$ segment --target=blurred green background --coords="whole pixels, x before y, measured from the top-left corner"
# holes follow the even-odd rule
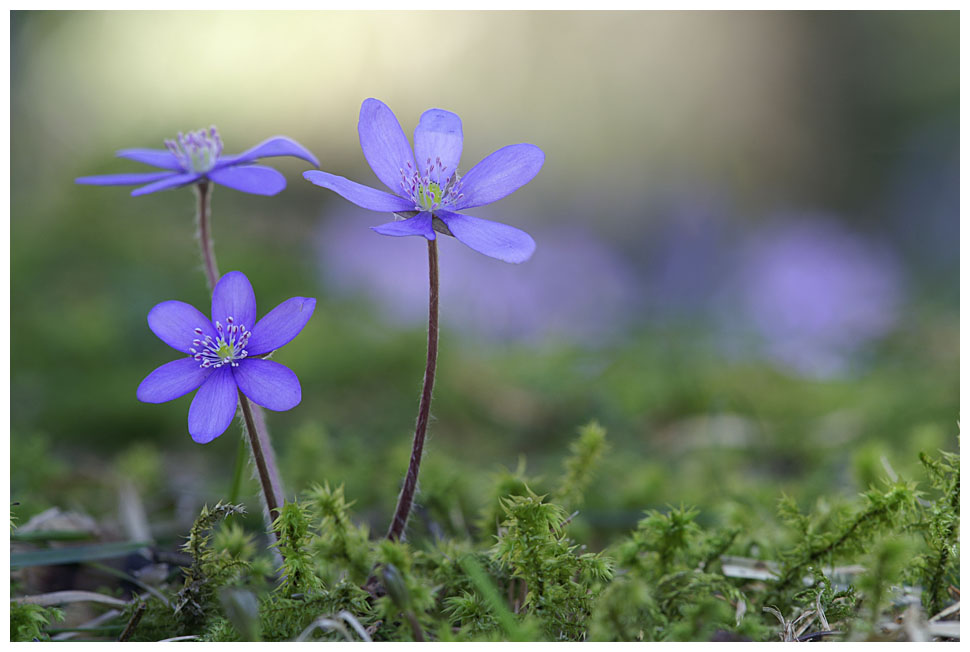
[[[822,495],[852,495],[884,476],[886,462],[901,474],[915,472],[917,451],[958,447],[959,17],[957,12],[826,13],[430,12],[13,12],[11,18],[11,492],[24,518],[51,504],[114,519],[117,478],[137,477],[159,537],[181,532],[202,503],[226,498],[239,439],[236,426],[208,446],[194,445],[185,429],[189,397],[158,406],[135,401],[137,383],[172,354],[148,329],[145,315],[159,301],[177,298],[207,310],[206,289],[193,228],[193,195],[185,188],[132,199],[127,188],[75,186],[76,176],[142,170],[142,165],[112,157],[122,147],[157,147],[178,132],[217,125],[230,154],[282,133],[316,153],[324,170],[379,186],[358,148],[356,125],[360,101],[375,96],[391,106],[409,137],[423,110],[439,106],[461,115],[466,133],[462,171],[504,144],[531,141],[547,152],[540,176],[512,196],[472,214],[513,224],[534,234],[538,253],[521,267],[489,260],[449,239],[442,242],[443,340],[415,537],[437,526],[461,531],[483,507],[499,469],[521,470],[538,488],[552,484],[578,427],[594,418],[607,428],[611,448],[577,523],[589,536],[627,530],[647,508],[693,502],[710,518],[757,521],[785,491],[807,504]],[[300,160],[269,159],[290,182],[283,194],[265,199],[217,187],[211,204],[220,271],[243,270],[254,284],[260,314],[293,295],[318,297],[317,311],[302,335],[275,356],[301,377],[302,405],[267,417],[290,496],[314,482],[344,483],[361,516],[384,528],[407,460],[424,359],[427,261],[422,241],[379,237],[366,227],[386,221],[302,180]]]

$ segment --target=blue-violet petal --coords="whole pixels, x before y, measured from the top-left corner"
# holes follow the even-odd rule
[[[268,353],[285,345],[299,334],[312,315],[317,301],[313,298],[295,297],[283,302],[261,318],[251,330],[251,335],[245,348],[250,356]]]
[[[270,138],[238,155],[233,155],[220,158],[216,165],[217,168],[243,163],[266,157],[291,156],[299,158],[319,167],[319,161],[309,150],[290,138],[282,136]]]
[[[389,107],[379,100],[369,98],[362,103],[359,117],[358,130],[361,147],[366,160],[378,178],[393,192],[401,191],[402,170],[414,169],[415,162],[410,145],[397,119]]]
[[[408,219],[401,221],[396,221],[377,226],[369,227],[379,234],[398,237],[415,235],[422,236],[429,240],[436,240],[436,234],[432,227],[432,214],[429,212],[421,212],[416,215]]]
[[[414,132],[414,150],[418,171],[423,175],[430,164],[430,179],[441,186],[457,170],[461,156],[463,143],[462,122],[456,114],[440,109],[433,108],[424,112]]]
[[[166,178],[136,189],[131,192],[131,196],[139,196],[189,184],[194,182],[201,178],[201,174],[192,172],[192,173],[171,174]]]
[[[339,176],[316,170],[304,172],[303,177],[316,185],[332,190],[346,199],[365,209],[384,212],[393,212],[414,210],[413,203],[401,197],[359,184]]]
[[[182,168],[175,156],[168,150],[137,148],[128,148],[116,152],[116,156],[173,171],[182,171]]]
[[[193,440],[201,444],[207,443],[224,433],[233,420],[238,402],[237,387],[232,374],[231,367],[227,365],[214,370],[200,387],[191,404],[188,415],[188,428]]]
[[[504,147],[491,154],[477,164],[462,177],[462,193],[464,197],[455,204],[456,210],[485,205],[503,198],[532,180],[543,166],[544,154],[537,146],[529,144],[518,144]]]
[[[213,292],[211,314],[213,324],[218,321],[225,329],[228,323],[228,318],[232,316],[232,323],[250,329],[256,324],[256,302],[254,293],[251,283],[243,272],[235,271],[226,274],[219,280]]]
[[[238,366],[231,369],[239,389],[255,403],[271,410],[278,411],[289,410],[301,402],[301,388],[297,376],[287,367],[271,360],[255,358],[248,358],[240,361]]]
[[[199,348],[193,345],[193,339],[203,339],[207,336],[216,337],[216,332],[208,318],[194,307],[186,303],[175,300],[169,300],[158,304],[152,308],[148,315],[148,323],[151,330],[165,343],[184,354],[191,354],[190,348]],[[202,330],[202,335],[197,334],[196,329]]]
[[[511,263],[521,263],[531,257],[537,245],[531,236],[522,230],[505,224],[442,210],[435,213],[447,226],[456,239],[473,249],[488,256]]]
[[[125,173],[79,177],[75,179],[75,183],[87,185],[137,185],[165,179],[173,176],[173,172],[164,171],[160,172]]]
[[[275,169],[259,165],[237,165],[228,167],[214,169],[207,173],[208,178],[221,185],[240,191],[258,195],[269,196],[276,195],[286,187],[286,181],[284,175]]]
[[[202,368],[198,360],[191,358],[182,358],[162,365],[153,371],[142,381],[137,389],[136,395],[139,401],[150,403],[161,403],[176,399],[198,388],[205,380],[211,372],[212,368]]]

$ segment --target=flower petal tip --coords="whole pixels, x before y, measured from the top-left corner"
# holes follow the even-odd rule
[[[387,188],[393,192],[397,192],[401,185],[401,171],[407,169],[415,169],[415,161],[413,151],[393,111],[382,102],[370,97],[362,103],[358,121],[358,136],[365,159],[375,174]]]
[[[190,435],[194,442],[201,444],[207,444],[213,441],[224,433],[214,434],[210,432],[203,433],[195,432],[190,431]]]
[[[294,372],[287,367],[271,360],[252,358],[246,358],[232,372],[239,390],[258,405],[274,411],[287,411],[297,406],[302,401],[302,390],[298,379]]]
[[[274,196],[286,188],[286,178],[275,169],[260,165],[248,164],[239,164],[213,170],[207,174],[210,180],[218,184],[246,193],[264,196]]]
[[[427,240],[431,241],[436,239],[436,235],[433,231],[429,233],[405,233],[393,231],[389,229],[383,228],[388,225],[369,226],[372,231],[381,235],[396,237],[415,235],[424,236]]]
[[[545,157],[544,152],[537,146],[530,144],[516,144],[504,147],[492,153],[477,164],[462,177],[463,185],[462,198],[453,206],[457,210],[485,205],[505,197],[528,183],[537,175],[544,163]]]
[[[522,263],[529,259],[537,248],[533,238],[526,232],[506,224],[448,211],[440,211],[438,215],[447,226],[456,239],[478,252],[493,258],[511,263]]]
[[[534,241],[531,248],[524,249],[514,253],[506,258],[502,259],[506,262],[514,264],[521,264],[530,260],[534,253],[536,248]]]
[[[315,309],[316,303],[316,298],[305,298],[301,307],[301,312],[308,312],[312,314]]]
[[[427,212],[421,212],[411,218],[404,220],[398,220],[384,224],[370,227],[374,232],[384,235],[396,237],[411,236],[415,235],[424,237],[430,241],[436,239],[436,234],[433,228],[432,217],[431,213]]]

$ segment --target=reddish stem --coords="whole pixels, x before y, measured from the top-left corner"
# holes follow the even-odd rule
[[[437,361],[438,343],[438,309],[439,293],[438,260],[436,241],[428,240],[429,277],[429,316],[427,358],[422,391],[420,401],[410,462],[394,515],[386,538],[392,540],[402,539],[413,503],[428,422]]]
[[[198,231],[205,272],[210,292],[213,291],[218,280],[219,276],[211,234],[210,217],[210,207],[211,187],[208,181],[204,180],[195,185],[198,204],[197,214],[198,224]]]

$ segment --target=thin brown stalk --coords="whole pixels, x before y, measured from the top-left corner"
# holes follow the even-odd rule
[[[389,540],[397,540],[403,537],[413,503],[429,418],[437,360],[438,346],[438,312],[439,292],[438,255],[436,241],[428,240],[429,277],[429,316],[427,358],[423,386],[420,399],[410,462],[397,505],[387,536]]]
[[[213,291],[219,278],[218,268],[215,256],[214,247],[211,234],[210,213],[211,186],[208,181],[204,180],[195,185],[197,201],[197,227],[203,261],[204,269],[210,293]]]
[[[258,477],[267,508],[270,524],[278,517],[282,498],[279,478],[275,466],[267,464],[268,455],[267,451],[271,450],[268,440],[265,435],[257,426],[251,405],[247,397],[239,390],[239,401],[255,464]]]

